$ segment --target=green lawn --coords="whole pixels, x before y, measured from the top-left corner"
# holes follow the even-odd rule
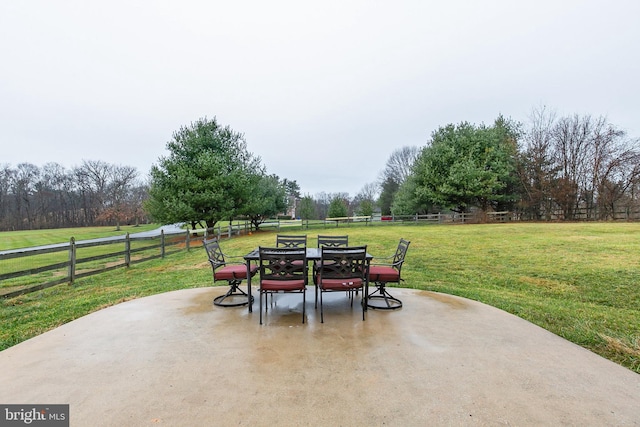
[[[515,314],[635,371],[640,372],[640,223],[510,223],[485,225],[417,225],[355,226],[309,230],[310,244],[315,246],[315,234],[349,234],[351,245],[368,244],[370,253],[379,256],[392,255],[400,236],[411,241],[403,273],[406,287],[449,293],[481,301]],[[147,262],[80,280],[73,288],[65,285],[4,301],[0,307],[0,350],[95,310],[127,300],[166,291],[211,285],[211,271],[203,249],[196,246],[189,252],[184,251],[164,259]],[[274,245],[275,232],[268,231],[222,241],[222,248],[229,254],[243,254],[260,245]]]

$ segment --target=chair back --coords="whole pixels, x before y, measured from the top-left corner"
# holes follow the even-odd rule
[[[276,235],[276,247],[291,248],[306,248],[307,242],[307,235]]]
[[[318,241],[317,245],[318,248],[325,247],[344,247],[348,246],[348,235],[340,236],[332,236],[318,235],[317,239]]]
[[[410,242],[401,238],[393,258],[393,262],[392,266],[400,271],[406,255]]]
[[[218,242],[217,239],[204,239],[203,244],[208,256],[208,259],[211,265],[214,270],[221,266],[226,265],[225,259]]]
[[[306,281],[307,273],[306,248],[277,248],[259,247],[259,272],[261,281],[266,280],[291,281],[303,279]]]
[[[366,259],[366,254],[367,246],[341,247],[326,247],[321,247],[321,260],[318,267],[319,273],[319,282],[328,279],[338,279],[342,280],[358,278],[364,280],[368,275],[368,267],[369,263]]]

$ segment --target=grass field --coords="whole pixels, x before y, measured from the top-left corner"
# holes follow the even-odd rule
[[[459,295],[486,303],[519,316],[640,374],[640,223],[510,223],[485,225],[423,225],[357,226],[309,231],[310,244],[315,246],[315,234],[349,234],[351,245],[368,244],[370,253],[379,256],[391,256],[400,236],[411,241],[403,274],[407,287]],[[80,280],[73,288],[65,285],[4,301],[0,307],[0,350],[98,309],[124,301],[166,291],[211,285],[211,271],[203,249],[196,247],[161,260],[152,261]],[[229,254],[243,254],[260,245],[273,245],[276,232],[260,232],[222,242],[223,249]]]

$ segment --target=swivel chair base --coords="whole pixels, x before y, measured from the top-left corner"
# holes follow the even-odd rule
[[[213,304],[217,306],[228,307],[233,307],[244,306],[249,304],[249,298],[247,293],[241,289],[240,289],[238,284],[232,284],[226,294],[217,297],[213,299]],[[253,304],[254,298],[252,294],[250,303]]]
[[[367,297],[367,306],[368,308],[384,310],[394,310],[402,308],[403,304],[400,300],[394,297],[388,293],[384,285],[377,285],[377,289],[373,292]]]

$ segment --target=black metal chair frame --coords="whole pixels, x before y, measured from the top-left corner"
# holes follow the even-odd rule
[[[308,270],[306,254],[306,248],[275,248],[259,247],[259,272],[260,282],[259,287],[260,309],[260,324],[262,324],[263,312],[263,295],[270,294],[281,292],[297,292],[302,293],[303,297],[302,312],[302,323],[305,323],[306,309],[306,288],[308,280]],[[284,289],[263,289],[263,281],[276,281],[282,283]],[[286,282],[303,280],[303,287],[300,289],[286,289]],[[265,314],[267,310],[267,304],[265,304]]]
[[[320,299],[321,323],[324,323],[323,314],[323,293],[328,292],[347,291],[351,302],[351,306],[353,306],[353,290],[362,288],[362,310],[363,322],[365,319],[365,313],[367,306],[367,297],[366,288],[368,284],[368,275],[369,261],[367,260],[366,253],[367,246],[358,246],[356,247],[321,247],[321,257],[318,269],[317,288],[320,288]],[[324,280],[333,282],[333,286],[327,289],[324,284]],[[332,281],[343,282],[340,288],[334,287],[336,282]],[[354,279],[359,279],[361,282],[359,286],[356,284]],[[316,294],[316,308],[317,306],[317,292]]]
[[[281,248],[281,247],[286,248],[295,248],[306,247],[307,243],[307,235],[280,235],[280,234],[276,236],[276,247]]]
[[[386,284],[389,283],[400,283],[400,281],[404,281],[401,276],[401,269],[405,259],[410,242],[401,238],[395,253],[393,256],[389,257],[375,258],[382,260],[391,260],[391,263],[372,263],[372,266],[383,266],[390,267],[397,271],[398,279],[393,281],[371,280],[375,283],[376,289],[372,293],[368,295],[368,307],[376,309],[389,310],[395,310],[401,308],[403,305],[402,301],[394,297],[387,291]],[[380,300],[384,301],[384,305],[371,304],[371,301],[378,301]]]
[[[213,303],[215,305],[225,307],[232,307],[243,306],[249,304],[249,298],[247,293],[240,288],[242,281],[247,279],[246,267],[246,263],[231,263],[227,262],[226,258],[234,258],[243,259],[242,256],[225,256],[220,247],[217,239],[203,239],[203,245],[207,253],[209,261],[212,267],[214,284],[218,281],[227,281],[229,285],[229,290],[223,295],[214,298]],[[243,265],[245,273],[237,277],[227,278],[216,278],[216,270],[232,265],[237,266]],[[251,305],[255,299],[251,295]],[[255,270],[252,275],[253,276],[257,270]],[[227,302],[235,300],[236,302]]]

